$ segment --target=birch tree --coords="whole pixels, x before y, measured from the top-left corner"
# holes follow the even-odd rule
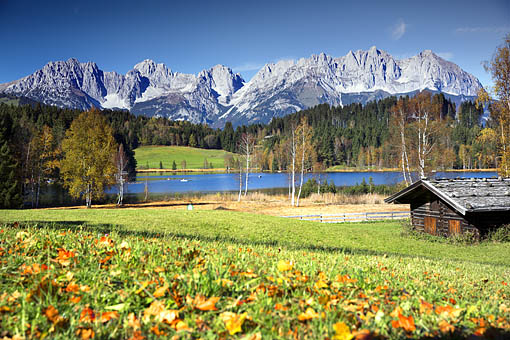
[[[408,109],[404,98],[400,98],[394,106],[392,107],[391,112],[394,118],[393,119],[398,127],[399,138],[400,144],[400,150],[402,174],[406,185],[410,185],[412,182],[410,166],[409,158],[408,153],[408,142],[406,134],[406,131],[408,127]]]
[[[421,178],[426,177],[426,171],[427,161],[434,148],[436,143],[435,132],[437,131],[437,127],[435,121],[440,115],[434,107],[431,101],[431,96],[430,92],[421,92],[410,100],[411,109],[411,113],[415,121],[414,127],[416,131],[415,139],[414,141],[417,147],[417,153],[418,171]]]
[[[296,129],[297,143],[297,153],[300,157],[299,161],[300,171],[300,180],[299,189],[297,197],[296,206],[299,206],[299,202],[303,184],[304,174],[306,167],[310,160],[313,151],[311,142],[312,136],[312,132],[310,127],[308,124],[306,117],[303,117],[299,125]]]
[[[249,175],[250,163],[251,163],[255,145],[255,137],[252,135],[247,133],[243,133],[240,140],[239,150],[244,159],[246,167],[245,168],[245,179],[244,196],[247,196],[248,186]]]
[[[293,206],[295,206],[295,179],[296,163],[297,147],[296,128],[292,126],[291,131],[291,135],[289,141],[289,148],[291,161],[290,174],[290,186],[291,204]]]
[[[115,154],[115,164],[116,172],[115,176],[119,191],[118,195],[117,204],[119,206],[123,204],[124,187],[126,180],[127,173],[126,169],[128,161],[125,153],[123,144],[121,143],[118,148],[117,152]]]

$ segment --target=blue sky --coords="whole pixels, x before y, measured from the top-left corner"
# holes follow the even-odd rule
[[[82,62],[95,61],[102,70],[125,73],[144,58],[164,63],[174,71],[186,73],[196,73],[217,64],[229,66],[249,80],[263,64],[284,59],[295,59],[323,52],[334,57],[343,56],[350,50],[367,49],[374,45],[398,58],[408,57],[428,49],[456,63],[462,68],[478,77],[485,86],[492,82],[481,65],[482,60],[488,60],[506,33],[510,33],[510,0],[462,1],[336,1],[312,0],[305,1],[193,1],[95,1],[44,1],[0,0],[0,83],[16,80],[41,68],[49,61],[64,60],[74,57]]]

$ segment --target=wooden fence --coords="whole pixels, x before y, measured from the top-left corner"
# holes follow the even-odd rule
[[[292,218],[302,220],[314,221],[318,221],[324,223],[331,223],[354,222],[371,221],[380,220],[384,220],[405,219],[410,217],[410,212],[406,211],[396,211],[392,212],[376,212],[354,213],[329,214],[311,215],[287,216],[280,216],[286,218]]]

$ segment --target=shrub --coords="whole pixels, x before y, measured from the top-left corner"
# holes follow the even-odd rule
[[[498,228],[490,231],[487,235],[485,239],[488,241],[493,242],[510,242],[510,223],[509,225],[505,225]]]

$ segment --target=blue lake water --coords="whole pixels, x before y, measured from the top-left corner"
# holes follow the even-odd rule
[[[239,190],[239,174],[229,173],[231,174],[197,174],[175,175],[151,176],[138,176],[136,182],[127,184],[124,192],[135,194],[144,192],[145,180],[148,177],[148,187],[150,193],[174,193],[199,192],[204,193],[213,192],[234,191]],[[326,179],[328,182],[333,181],[336,186],[351,186],[361,183],[364,179],[368,183],[371,176],[375,185],[384,184],[395,184],[403,180],[401,172],[336,172],[334,173],[324,173],[320,174],[322,183]],[[280,188],[286,188],[289,184],[289,175],[286,173],[250,173],[248,186],[249,190]],[[497,176],[497,172],[438,172],[435,177],[448,178],[490,177]],[[318,174],[306,174],[304,182],[309,178],[318,177]],[[116,193],[117,189],[113,187],[106,193]],[[300,178],[296,176],[296,182]]]

